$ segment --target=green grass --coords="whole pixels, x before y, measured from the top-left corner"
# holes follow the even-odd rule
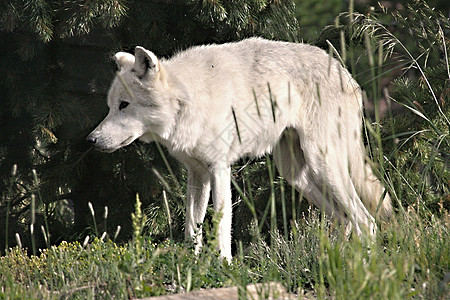
[[[211,247],[205,247],[202,253],[196,257],[190,245],[173,243],[169,241],[158,245],[152,242],[150,237],[140,234],[139,213],[133,218],[136,235],[128,244],[118,245],[110,240],[104,241],[98,238],[84,245],[77,242],[69,243],[65,242],[40,252],[38,256],[29,256],[26,250],[15,247],[0,259],[0,298],[35,299],[50,299],[119,298],[140,297],[183,292],[201,288],[232,286],[244,287],[249,283],[276,281],[281,283],[301,298],[303,291],[315,295],[319,298],[356,299],[443,299],[448,295],[450,252],[448,225],[448,216],[441,218],[432,217],[426,221],[412,211],[398,214],[394,221],[381,230],[374,243],[363,242],[357,238],[346,239],[339,228],[333,226],[313,209],[306,218],[294,223],[288,237],[275,230],[269,239],[260,233],[260,238],[245,249],[240,248],[231,265],[221,261]]]

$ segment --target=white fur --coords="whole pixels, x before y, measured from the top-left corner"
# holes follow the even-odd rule
[[[383,193],[383,188],[366,163],[361,134],[361,92],[358,85],[340,64],[318,48],[309,45],[270,41],[259,38],[252,38],[234,43],[195,47],[179,53],[168,60],[159,59],[151,52],[141,47],[136,48],[135,56],[119,52],[114,57],[120,69],[111,87],[108,97],[109,114],[87,138],[100,150],[110,153],[138,139],[148,142],[156,139],[187,167],[188,173],[186,208],[186,238],[193,238],[198,230],[197,224],[203,222],[211,187],[215,212],[222,212],[218,230],[219,249],[223,257],[231,259],[231,216],[230,165],[240,158],[247,156],[258,157],[274,150],[274,159],[281,174],[312,203],[343,222],[350,221],[356,233],[361,234],[364,228],[370,235],[375,233],[374,215]],[[387,215],[391,209],[390,199],[387,193],[380,207],[380,213]],[[118,110],[121,101],[129,102],[128,107]],[[200,234],[196,239],[200,248],[202,239]]]

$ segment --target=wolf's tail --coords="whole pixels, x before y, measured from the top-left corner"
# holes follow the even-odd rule
[[[392,206],[391,199],[388,193],[374,174],[369,164],[365,162],[364,153],[365,153],[364,146],[360,144],[361,150],[359,151],[355,151],[354,156],[350,159],[351,177],[356,190],[364,205],[372,215],[385,220],[392,214]]]

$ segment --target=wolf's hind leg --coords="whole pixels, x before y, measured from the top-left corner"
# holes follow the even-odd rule
[[[312,174],[310,166],[306,162],[305,155],[302,149],[297,132],[293,129],[286,129],[278,144],[274,149],[273,156],[279,172],[287,181],[291,185],[304,195],[307,200],[318,208],[321,209],[331,217],[340,219],[341,222],[345,215],[340,214],[334,203],[326,200],[326,197],[330,197],[330,195],[324,194],[324,188],[323,184],[314,179],[311,175]]]
[[[375,235],[376,227],[375,220],[366,208],[358,195],[350,175],[349,159],[347,148],[348,144],[343,141],[338,140],[335,144],[330,140],[322,149],[317,142],[313,140],[307,140],[302,143],[302,147],[307,165],[309,165],[309,178],[313,179],[316,183],[323,183],[326,189],[327,197],[322,199],[322,201],[332,201],[333,205],[339,214],[345,216],[352,224],[353,231],[360,236],[363,230],[371,236]]]

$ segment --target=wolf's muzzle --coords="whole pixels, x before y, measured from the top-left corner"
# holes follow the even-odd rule
[[[95,144],[97,142],[97,138],[91,135],[89,135],[86,137],[86,141],[91,144]]]

